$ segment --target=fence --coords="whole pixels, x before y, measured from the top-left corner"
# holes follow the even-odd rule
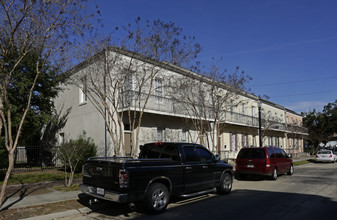
[[[14,164],[15,170],[21,169],[20,170],[24,169],[31,170],[49,168],[55,168],[62,167],[63,165],[61,161],[57,156],[57,153],[58,147],[54,147],[51,149],[43,149],[43,147],[39,146],[19,146],[16,151],[15,160],[15,166]]]

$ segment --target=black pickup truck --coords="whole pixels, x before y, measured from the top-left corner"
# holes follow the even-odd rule
[[[119,157],[90,158],[83,166],[83,184],[80,185],[81,191],[94,197],[115,202],[128,203],[134,203],[144,206],[151,213],[160,213],[165,211],[171,197],[176,197],[187,198],[204,194],[216,192],[220,194],[226,194],[230,192],[232,188],[233,178],[233,172],[232,167],[212,154],[211,152],[201,145],[188,143],[151,143],[141,146],[141,151],[138,159]]]

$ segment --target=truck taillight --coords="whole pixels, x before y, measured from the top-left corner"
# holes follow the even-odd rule
[[[129,176],[127,171],[125,170],[120,170],[119,173],[119,182],[120,188],[128,188],[129,184]]]

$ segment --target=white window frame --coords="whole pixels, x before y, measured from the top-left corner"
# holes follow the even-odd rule
[[[187,142],[187,131],[184,129],[182,129],[182,134],[181,141],[183,142]]]
[[[86,92],[87,94],[87,88],[86,84],[82,84],[80,88],[79,89],[79,104],[83,104],[87,103],[88,98]]]
[[[157,103],[162,103],[163,101],[164,92],[163,91],[163,80],[160,78],[155,78],[155,90],[154,95],[155,93],[155,99]]]

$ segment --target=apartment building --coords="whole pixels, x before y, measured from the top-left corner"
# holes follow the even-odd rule
[[[303,150],[303,139],[307,134],[307,130],[301,126],[302,117],[294,112],[281,106],[240,90],[177,66],[167,63],[150,60],[138,54],[118,48],[109,48],[70,70],[71,75],[70,79],[56,98],[55,103],[58,110],[71,109],[66,125],[59,134],[60,142],[71,139],[76,139],[83,131],[92,138],[99,147],[99,156],[128,155],[136,156],[139,151],[139,146],[146,143],[159,141],[182,142],[194,142],[202,144],[224,159],[234,159],[241,147],[258,146],[262,140],[261,146],[278,146],[291,153],[300,154]]]

